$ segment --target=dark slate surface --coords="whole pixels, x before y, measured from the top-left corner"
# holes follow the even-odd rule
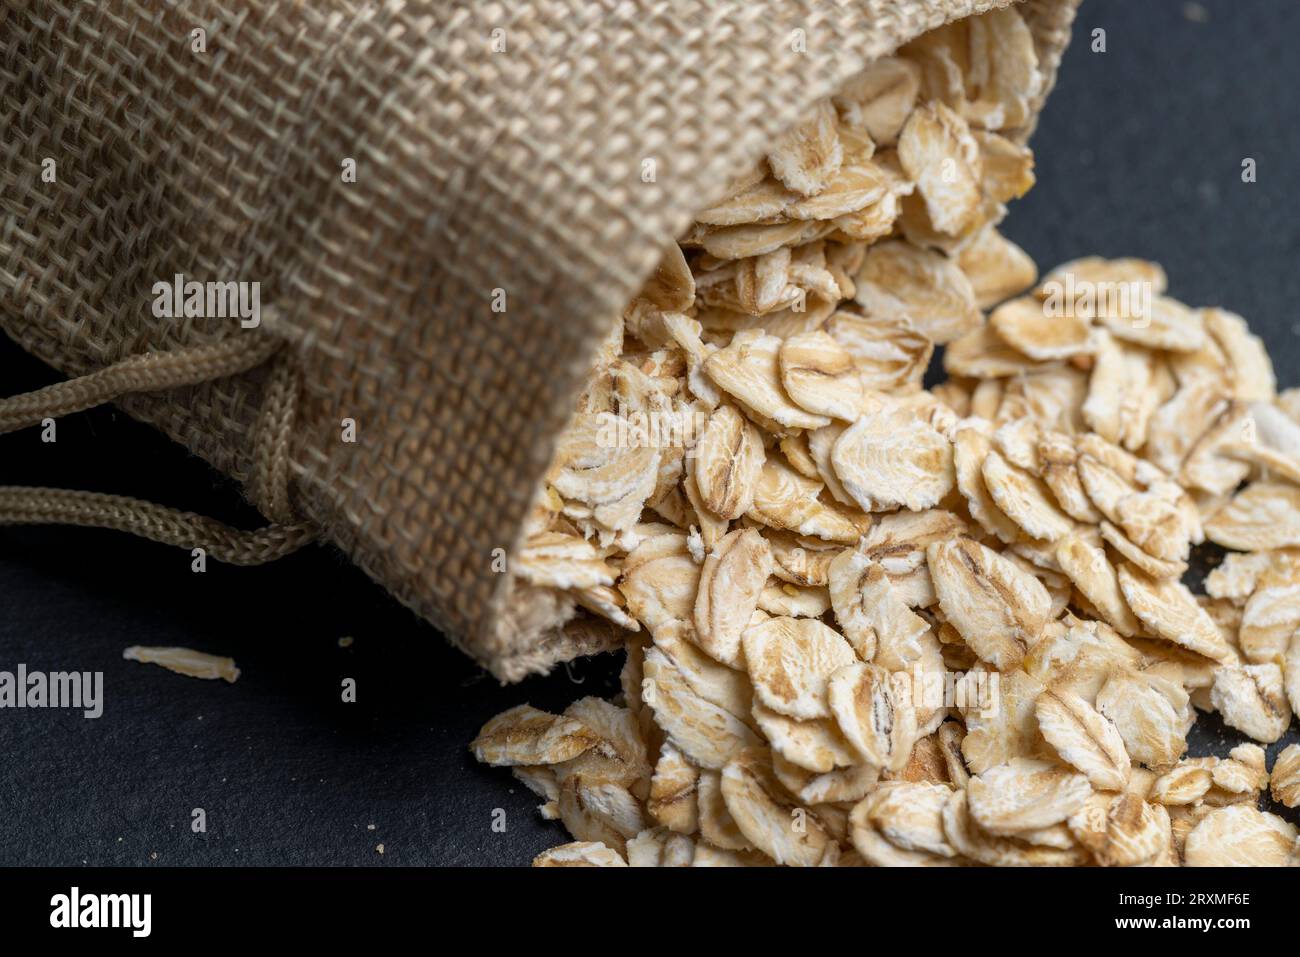
[[[0,711],[0,864],[214,865],[289,864],[407,865],[521,864],[565,835],[536,817],[533,798],[505,772],[479,768],[464,747],[487,717],[522,700],[558,710],[580,695],[615,691],[618,659],[585,660],[546,679],[502,689],[332,551],[314,548],[271,567],[190,573],[187,554],[105,532],[62,529],[0,529],[0,668],[103,671],[107,705],[98,721],[61,711]],[[1221,304],[1245,315],[1270,346],[1282,386],[1299,385],[1296,302],[1300,291],[1300,110],[1294,94],[1300,70],[1291,45],[1300,33],[1300,6],[1281,2],[1091,2],[1085,3],[1061,79],[1036,134],[1039,186],[1014,208],[1004,230],[1046,266],[1081,254],[1138,255],[1164,263],[1175,295],[1193,304]],[[0,438],[0,482],[78,486],[147,497],[252,526],[258,521],[230,485],[176,446],[109,408],[67,418],[54,445],[41,444],[34,429]],[[187,646],[234,656],[244,672],[238,683],[200,682],[120,659],[122,648],[134,643]],[[0,353],[6,395],[53,381],[54,374],[3,340]],[[1204,718],[1192,752],[1224,752],[1235,737]],[[358,703],[340,703],[340,681],[358,681]],[[1242,184],[1241,163],[1247,156],[1257,161],[1258,183]],[[207,834],[190,831],[194,808],[207,812]],[[1106,30],[1106,53],[1089,50],[1093,29]],[[490,829],[495,808],[506,810],[506,832]]]

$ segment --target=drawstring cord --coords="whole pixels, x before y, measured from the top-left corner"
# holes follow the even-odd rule
[[[132,357],[101,370],[21,395],[0,400],[0,433],[6,433],[134,394],[191,386],[241,373],[275,359],[254,438],[254,498],[275,523],[253,531],[239,530],[195,513],[168,508],[135,498],[82,491],[20,486],[0,486],[0,525],[55,524],[116,529],[160,543],[190,548],[203,548],[211,558],[235,565],[255,565],[279,559],[316,539],[316,532],[309,524],[296,521],[289,503],[289,444],[298,391],[297,370],[289,360],[276,358],[281,344],[271,338],[238,336],[218,343]]]
[[[215,560],[237,565],[257,565],[275,560],[291,553],[311,541],[315,536],[306,525],[270,525],[254,531],[241,531],[200,515],[164,507],[141,499],[83,491],[19,486],[2,486],[0,490],[0,525],[31,524],[54,524],[104,528],[127,532],[156,542],[188,548],[201,548]]]

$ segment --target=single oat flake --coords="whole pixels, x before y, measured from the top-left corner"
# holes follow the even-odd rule
[[[233,684],[239,677],[241,672],[232,658],[217,656],[181,647],[131,646],[123,651],[123,659],[159,665],[167,669],[186,676],[208,680],[222,679]]]

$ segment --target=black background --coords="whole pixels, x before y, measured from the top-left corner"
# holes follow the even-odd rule
[[[0,711],[0,865],[520,864],[566,837],[562,827],[538,819],[535,799],[505,771],[477,767],[465,746],[486,718],[523,700],[557,711],[581,695],[614,693],[621,656],[582,660],[546,678],[503,689],[330,549],[312,548],[266,568],[238,569],[211,563],[206,575],[191,574],[188,553],[100,530],[0,529],[0,669],[103,671],[105,712],[97,721],[62,710]],[[1222,305],[1246,316],[1273,354],[1280,387],[1298,386],[1300,189],[1300,67],[1293,54],[1300,35],[1300,6],[1278,0],[1202,2],[1091,0],[1084,4],[1060,78],[1035,135],[1039,185],[1014,207],[1003,229],[1045,268],[1081,254],[1135,255],[1164,263],[1173,295],[1193,305]],[[68,486],[140,496],[252,527],[260,522],[229,483],[182,449],[109,407],[63,419],[54,445],[41,443],[36,428],[0,438],[0,483]],[[120,659],[130,644],[181,645],[235,657],[244,673],[236,685],[198,681]],[[0,337],[0,392],[13,395],[56,380],[55,374]],[[1191,744],[1193,754],[1224,753],[1236,737],[1203,716]],[[358,680],[358,703],[339,702],[343,677]],[[190,832],[191,810],[206,810],[207,834]],[[1241,182],[1244,158],[1257,161],[1257,183]],[[1092,31],[1105,29],[1106,53],[1091,52]],[[490,829],[495,808],[507,812],[505,834]]]

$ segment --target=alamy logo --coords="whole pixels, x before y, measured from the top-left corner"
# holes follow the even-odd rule
[[[149,937],[151,930],[151,894],[81,894],[78,887],[73,886],[68,894],[56,894],[51,899],[50,925],[54,928],[130,928],[134,937]]]
[[[1094,281],[1078,279],[1072,271],[1065,274],[1065,281],[1049,280],[1042,285],[1043,301],[1043,316],[1053,318],[1072,316],[1089,317],[1103,315],[1111,318],[1130,321],[1134,328],[1145,328],[1150,325],[1153,308],[1153,288],[1151,282],[1142,280],[1118,281]]]
[[[617,413],[608,411],[599,413],[597,427],[597,446],[603,449],[627,449],[643,447],[658,448],[685,448],[689,457],[694,457],[694,447],[708,422],[708,416],[693,412],[625,411],[621,407]]]
[[[153,296],[152,315],[157,318],[205,317],[214,318],[239,318],[242,328],[254,328],[260,325],[260,282],[212,281],[206,282],[186,281],[183,274],[177,273],[171,282],[158,280],[152,287]]]
[[[28,671],[25,664],[18,664],[16,672],[0,671],[0,708],[69,708],[82,709],[85,718],[99,718],[103,711],[103,672],[52,672]]]

